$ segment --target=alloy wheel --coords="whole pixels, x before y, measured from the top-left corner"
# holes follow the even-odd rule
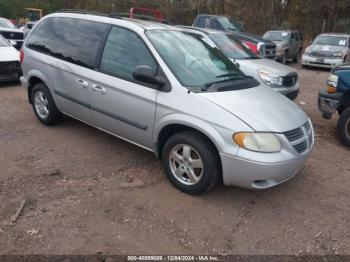
[[[50,110],[49,112],[48,100],[44,93],[41,91],[37,91],[35,94],[34,99],[34,103],[36,111],[40,118],[45,119],[49,116]]]
[[[174,177],[183,184],[192,186],[198,183],[201,179],[203,175],[204,168],[202,159],[200,155],[192,146],[184,144],[175,146],[170,152],[169,161],[170,169]]]

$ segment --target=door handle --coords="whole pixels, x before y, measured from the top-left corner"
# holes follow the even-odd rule
[[[100,94],[105,94],[106,93],[106,89],[103,87],[99,85],[94,84],[93,87],[93,91],[96,91],[102,93]]]
[[[82,87],[86,89],[88,88],[89,83],[88,82],[81,79],[77,79],[77,84]]]

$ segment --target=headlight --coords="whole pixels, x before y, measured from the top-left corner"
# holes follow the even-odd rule
[[[282,77],[274,75],[271,73],[267,71],[263,70],[258,70],[258,73],[262,81],[267,85],[271,87],[279,87],[283,86],[283,81]]]
[[[343,57],[344,53],[343,55],[343,52],[334,52],[333,55],[335,57]]]
[[[327,92],[330,93],[335,93],[337,89],[338,83],[338,76],[334,74],[330,74],[330,75],[327,82]]]
[[[282,148],[280,141],[276,135],[272,133],[261,133],[243,132],[239,132],[241,133],[236,133],[233,135],[233,139],[235,143],[239,145],[239,146],[248,150],[257,152],[268,153],[280,152]]]

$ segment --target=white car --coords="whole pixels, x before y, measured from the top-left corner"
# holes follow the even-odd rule
[[[15,43],[16,42],[11,43],[5,39],[0,35],[0,82],[11,81],[17,81],[21,75],[20,57],[20,53],[11,45]]]

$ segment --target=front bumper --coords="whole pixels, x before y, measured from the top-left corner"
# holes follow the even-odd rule
[[[319,94],[318,103],[319,110],[323,113],[322,114],[323,118],[327,119],[331,119],[332,115],[336,112],[340,104],[340,103],[343,93],[337,93],[339,92],[333,93],[329,93],[324,90],[321,90]]]
[[[287,97],[291,100],[295,100],[296,99],[298,95],[300,90],[299,87],[299,83],[297,82],[298,83],[291,87],[284,87],[272,88],[273,90],[282,94]]]
[[[21,66],[20,68],[19,62],[1,62],[0,65],[0,82],[13,81],[17,81],[22,73]]]
[[[312,150],[312,148],[306,153],[302,154],[297,158],[289,161],[273,163],[257,162],[221,153],[220,155],[222,164],[223,178],[224,185],[231,185],[249,189],[265,189],[273,187],[282,183],[290,179],[299,173],[303,168]]]
[[[311,57],[304,54],[302,58],[302,65],[306,66],[310,66],[326,68],[332,68],[339,65],[343,64],[344,60],[341,58],[323,58]]]

